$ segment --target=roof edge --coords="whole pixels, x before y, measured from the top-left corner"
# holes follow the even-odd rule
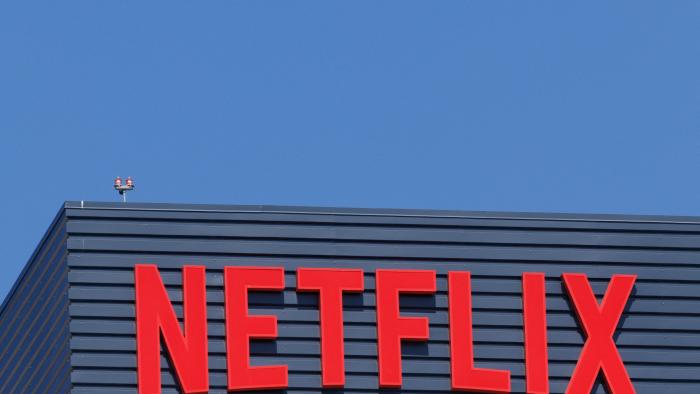
[[[646,215],[617,214],[573,213],[518,212],[443,210],[423,209],[367,208],[323,207],[271,205],[186,204],[174,203],[130,203],[87,201],[66,201],[63,209],[80,209],[154,211],[170,211],[239,213],[277,213],[321,215],[376,216],[393,217],[415,217],[468,219],[473,218],[515,220],[577,221],[586,222],[624,222],[649,223],[700,224],[700,216]]]

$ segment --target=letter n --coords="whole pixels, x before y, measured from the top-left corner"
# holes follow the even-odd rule
[[[161,393],[160,340],[162,336],[183,393],[205,393],[209,390],[208,373],[208,359],[205,268],[201,266],[183,266],[184,335],[166,290],[156,266],[137,264],[135,268],[137,364],[138,394]]]

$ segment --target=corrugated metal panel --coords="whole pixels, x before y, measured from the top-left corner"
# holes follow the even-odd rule
[[[68,296],[65,219],[60,212],[4,303],[0,315],[0,392],[5,393],[21,392],[26,393],[45,392],[66,393],[70,391]]]
[[[133,269],[135,263],[158,264],[177,313],[181,314],[181,265],[189,264],[207,265],[209,333],[212,392],[224,392],[225,370],[222,269],[228,265],[285,266],[287,290],[278,294],[253,293],[250,298],[252,312],[279,315],[279,340],[272,342],[253,342],[253,360],[260,364],[288,364],[290,368],[290,393],[321,393],[317,301],[315,294],[296,294],[294,270],[298,267],[360,267],[366,271],[365,293],[345,296],[347,379],[345,393],[377,392],[374,270],[379,267],[438,270],[438,293],[434,296],[403,296],[401,309],[405,315],[428,315],[431,321],[430,341],[426,344],[404,344],[404,393],[449,391],[449,365],[446,299],[446,274],[449,269],[472,271],[477,366],[510,369],[513,374],[513,392],[524,392],[520,274],[527,271],[546,272],[552,392],[564,392],[584,340],[571,312],[559,279],[562,272],[584,272],[591,278],[595,292],[602,295],[612,274],[634,273],[640,276],[616,339],[638,393],[700,392],[700,221],[696,218],[627,217],[608,215],[544,215],[391,210],[341,210],[314,208],[141,205],[89,204],[84,209],[70,204],[67,214],[72,379],[75,393],[123,393],[136,392]],[[175,384],[166,359],[162,359],[165,392],[175,392]]]

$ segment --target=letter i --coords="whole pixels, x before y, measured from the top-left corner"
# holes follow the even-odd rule
[[[549,394],[548,369],[548,355],[546,309],[545,277],[544,273],[524,273],[522,277],[523,295],[523,313],[526,380],[526,390],[528,394]]]

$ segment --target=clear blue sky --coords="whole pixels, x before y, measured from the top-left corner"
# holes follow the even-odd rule
[[[700,215],[700,1],[537,2],[507,1],[277,1],[93,1],[3,1],[0,6],[0,174],[2,182],[0,299],[6,294],[63,200],[117,200],[110,183],[116,175],[135,177],[138,189],[132,201],[531,211]]]

